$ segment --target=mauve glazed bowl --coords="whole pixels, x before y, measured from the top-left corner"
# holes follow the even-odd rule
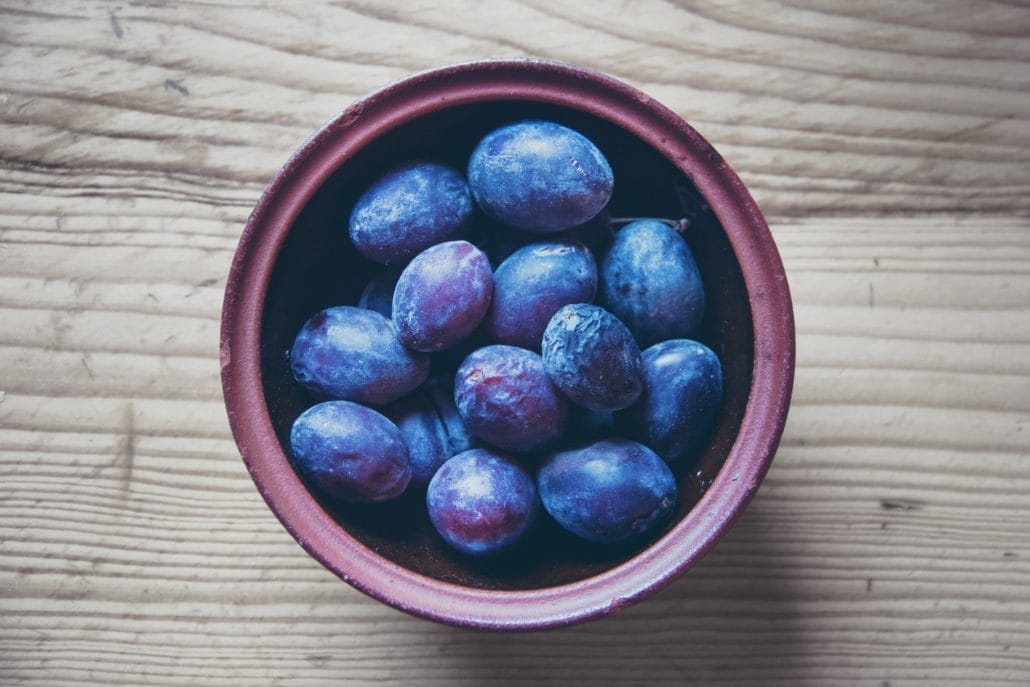
[[[402,611],[444,623],[487,630],[525,630],[560,626],[609,614],[657,590],[696,564],[724,535],[757,490],[769,466],[783,430],[793,382],[795,337],[791,303],[783,266],[764,218],[741,181],[709,143],[674,113],[637,90],[604,75],[573,66],[533,60],[470,62],[422,73],[393,84],[353,104],[309,138],[275,176],[246,225],[228,277],[221,328],[221,377],[232,431],[255,484],[273,512],[307,552],[353,587]],[[608,208],[611,216],[688,218],[686,237],[700,267],[708,305],[698,338],[718,354],[724,369],[724,399],[717,427],[695,463],[679,468],[680,506],[671,524],[643,549],[611,548],[579,541],[544,517],[518,552],[486,560],[471,560],[448,548],[432,528],[418,492],[386,504],[363,506],[333,502],[310,489],[289,459],[289,433],[293,420],[316,401],[291,378],[288,353],[294,337],[307,318],[324,307],[354,303],[375,267],[351,248],[345,226],[352,204],[369,182],[392,163],[411,158],[436,159],[462,170],[476,141],[498,125],[526,118],[551,119],[582,132],[602,149],[614,169],[615,191]]]

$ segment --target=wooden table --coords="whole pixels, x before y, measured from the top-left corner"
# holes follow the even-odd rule
[[[3,2],[0,32],[0,685],[689,684],[1027,685],[1030,681],[1030,10],[1016,2],[898,2],[866,7],[826,0],[783,2],[335,2],[323,6],[283,2]],[[624,79],[676,110],[723,152],[763,206],[782,252],[796,303],[799,360],[795,397],[781,450],[756,500],[726,540],[693,571],[658,595],[603,621],[547,633],[507,636],[456,630],[406,616],[357,593],[305,555],[262,503],[228,431],[220,390],[217,344],[222,288],[245,219],[268,180],[307,134],[358,96],[412,72],[456,60],[528,55],[580,63]]]

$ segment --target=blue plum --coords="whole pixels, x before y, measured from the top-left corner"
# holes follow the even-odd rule
[[[459,343],[471,334],[487,314],[492,299],[493,283],[489,261],[485,254],[467,241],[453,241],[435,245],[420,253],[405,267],[398,280],[393,297],[392,316],[402,343],[413,350],[428,352],[440,351]]]
[[[479,443],[469,430],[455,405],[454,396],[454,374],[428,380],[421,388],[428,398],[434,410],[442,422],[447,435],[448,444],[451,455],[459,453],[478,447]]]
[[[723,391],[723,378],[721,365],[715,353],[703,344],[691,340],[675,339],[657,344],[643,351],[645,389],[637,403],[616,415],[616,425],[629,436],[647,445],[671,464],[697,449],[709,436],[720,413]]]
[[[538,489],[545,510],[565,529],[586,540],[606,544],[617,544],[641,539],[654,533],[666,523],[674,513],[678,497],[677,485],[669,466],[649,448],[633,441],[622,439],[608,439],[584,447],[552,454],[541,466],[538,473]]]
[[[643,387],[643,364],[640,350],[631,333],[622,322],[601,307],[589,304],[565,305],[554,314],[543,335],[542,356],[546,370],[557,387],[574,402],[592,411],[609,412],[626,408],[638,399]]]
[[[568,405],[548,376],[540,355],[527,350],[505,345],[490,345],[468,355],[456,372],[454,392],[456,406],[471,433],[490,444],[511,451],[532,451],[543,447],[561,437],[565,429],[568,415]]]
[[[469,188],[460,172],[448,166],[434,162],[412,161],[395,166],[373,182],[357,200],[350,214],[348,231],[355,248],[363,255],[376,262],[387,265],[402,265],[429,246],[461,237],[472,215],[473,204]]]
[[[521,230],[542,233],[560,231],[586,222],[601,212],[610,198],[613,188],[612,169],[602,153],[590,140],[572,129],[550,121],[528,120],[504,126],[486,135],[472,153],[468,166],[469,187],[476,202],[486,215],[503,224]]]
[[[393,295],[397,281],[400,275],[400,271],[395,269],[383,269],[373,276],[363,290],[357,302],[358,307],[378,312],[387,318],[392,318],[392,303]]]
[[[378,406],[397,400],[423,383],[429,374],[429,356],[411,351],[402,345],[390,320],[374,311],[348,306],[337,306],[320,311],[308,320],[297,335],[290,353],[292,370],[296,381],[324,396]]]
[[[327,401],[309,408],[293,422],[290,437],[291,449],[297,466],[319,490],[331,497],[352,502],[379,502],[401,495],[409,483],[412,473],[408,450],[397,427],[380,413],[359,404],[346,401]]]
[[[384,414],[395,423],[408,449],[412,468],[411,485],[424,488],[441,465],[453,456],[474,447],[473,440],[454,406],[452,386],[439,380],[430,380],[424,386],[385,409]]]
[[[705,299],[699,270],[691,252],[683,238],[667,224],[654,220],[642,220],[629,224],[617,231],[613,242],[601,263],[600,276],[599,303],[623,321],[636,337],[639,345],[645,347],[663,340],[693,336],[700,325],[704,313]]]
[[[512,547],[523,538],[537,517],[539,503],[536,488],[530,475],[516,462],[502,455],[486,449],[473,449],[454,456],[439,469],[428,486],[426,502],[431,522],[443,539],[452,547],[466,554],[477,556],[493,554]]]
[[[517,250],[500,265],[494,275],[494,289],[493,302],[484,322],[484,327],[491,338],[497,342],[539,351],[543,332],[554,313],[563,305],[593,301],[596,293],[598,277],[596,263],[591,253],[584,245],[574,242],[543,242],[529,245]]]

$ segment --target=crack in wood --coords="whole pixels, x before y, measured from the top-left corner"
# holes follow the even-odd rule
[[[189,96],[189,90],[179,81],[168,78],[166,78],[163,85],[166,91],[173,91],[185,96]]]
[[[123,434],[120,444],[120,451],[115,463],[121,467],[121,491],[123,498],[127,499],[130,492],[133,474],[136,444],[135,411],[134,402],[128,401],[123,408]]]
[[[912,511],[921,509],[923,507],[921,503],[909,500],[893,499],[885,499],[880,501],[881,508],[885,510],[891,510]]]
[[[108,9],[108,15],[110,24],[112,31],[117,39],[121,40],[124,35],[124,31],[121,25],[120,20],[116,13],[116,10]]]

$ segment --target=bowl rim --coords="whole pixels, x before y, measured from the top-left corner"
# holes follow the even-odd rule
[[[721,155],[682,118],[644,93],[605,74],[571,64],[535,59],[490,59],[459,63],[421,72],[388,85],[353,103],[313,133],[288,159],[261,196],[242,233],[227,279],[221,323],[220,358],[223,393],[231,429],[250,475],[269,508],[309,554],[353,587],[403,612],[451,625],[488,630],[527,630],[555,627],[607,615],[662,588],[698,562],[740,515],[766,474],[782,434],[792,391],[795,361],[795,333],[791,299],[783,265],[767,224],[745,186]],[[425,576],[380,556],[346,533],[319,504],[296,475],[275,434],[263,393],[260,353],[261,324],[267,287],[283,242],[299,212],[331,174],[372,140],[402,124],[440,109],[497,100],[528,101],[558,105],[587,113],[626,129],[660,153],[693,182],[722,225],[742,270],[754,328],[752,386],[738,433],[723,466],[707,491],[679,523],[637,555],[595,576],[553,587],[506,591],[467,587]]]

